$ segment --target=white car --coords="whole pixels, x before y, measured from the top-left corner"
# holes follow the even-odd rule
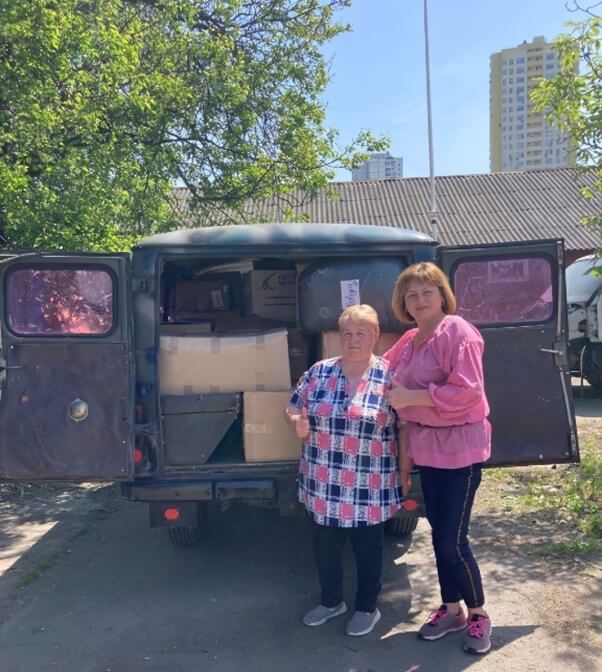
[[[572,371],[584,376],[592,386],[602,390],[602,273],[596,274],[590,271],[597,267],[602,267],[602,261],[593,254],[578,259],[565,270],[568,311],[570,365]]]

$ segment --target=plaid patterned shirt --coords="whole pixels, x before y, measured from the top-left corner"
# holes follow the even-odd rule
[[[299,475],[299,497],[316,523],[327,526],[352,527],[381,523],[391,517],[400,509],[402,501],[397,458],[396,414],[383,395],[389,380],[388,364],[380,358],[367,370],[352,398],[347,395],[347,380],[339,363],[340,358],[336,357],[315,363],[300,379],[290,403],[300,408],[307,407],[311,433],[303,444]]]

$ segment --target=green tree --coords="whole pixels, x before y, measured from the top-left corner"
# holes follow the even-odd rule
[[[384,148],[385,142],[364,131],[348,146],[339,146],[336,132],[326,127],[322,95],[330,77],[321,46],[349,27],[337,21],[337,13],[349,0],[30,0],[0,0],[0,235],[7,247],[79,249],[123,249],[142,236],[181,225],[182,204],[173,199],[173,185],[185,185],[190,192],[185,214],[199,224],[213,222],[218,212],[238,210],[247,198],[265,198],[298,187],[311,193],[328,182],[336,165],[349,165],[362,159],[366,151]]]
[[[601,19],[589,10],[581,8],[578,3],[572,3],[573,11],[583,11],[589,16],[582,21],[569,23],[570,32],[559,36],[554,42],[560,62],[557,77],[543,80],[531,95],[537,111],[544,111],[548,120],[557,128],[570,134],[575,152],[578,172],[589,176],[588,185],[581,188],[583,196],[589,200],[599,197],[602,193],[602,59],[600,50],[601,42]],[[596,214],[586,218],[585,223],[602,234],[602,215]]]

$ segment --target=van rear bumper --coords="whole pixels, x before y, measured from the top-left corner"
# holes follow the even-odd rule
[[[148,502],[150,506],[150,527],[170,526],[174,527],[187,526],[193,527],[197,524],[202,506],[214,501],[221,503],[241,502],[254,505],[279,508],[282,515],[293,515],[300,510],[296,494],[296,472],[287,477],[271,478],[212,479],[188,481],[156,481],[145,483],[136,482],[122,484],[122,493],[128,500]],[[174,521],[166,517],[165,512],[169,509],[177,511],[177,517]]]
[[[284,478],[208,479],[202,479],[191,481],[170,481],[136,482],[122,484],[122,492],[125,498],[134,501],[225,501],[276,501],[280,488],[288,490],[291,482],[296,483],[296,475]]]

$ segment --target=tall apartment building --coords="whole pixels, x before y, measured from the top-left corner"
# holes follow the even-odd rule
[[[367,162],[352,170],[352,182],[368,180],[398,179],[403,177],[403,159],[391,156],[389,152],[374,152],[370,154],[370,158]]]
[[[548,169],[575,166],[575,159],[568,134],[562,133],[546,122],[542,112],[535,113],[530,94],[541,78],[550,78],[556,76],[559,66],[558,57],[553,45],[545,41],[544,37],[538,36],[530,43],[524,42],[520,45],[491,55],[490,92],[490,167],[492,172]]]

